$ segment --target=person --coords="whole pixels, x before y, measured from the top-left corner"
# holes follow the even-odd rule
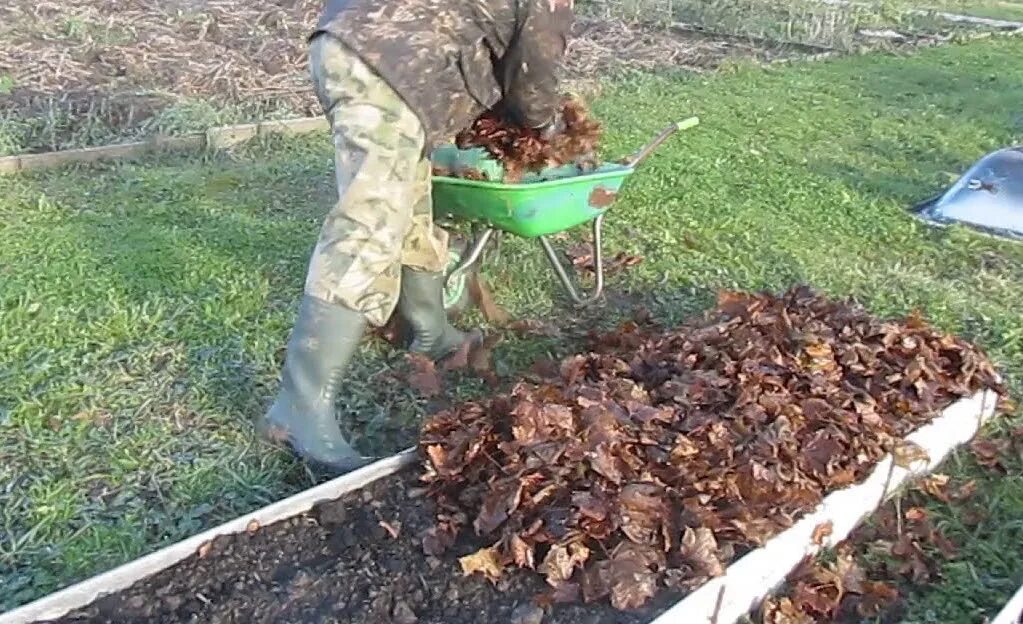
[[[548,138],[562,130],[558,73],[573,20],[573,0],[329,0],[309,41],[309,62],[315,93],[332,129],[338,199],[325,218],[308,265],[303,295],[287,349],[277,397],[258,425],[266,437],[286,444],[305,461],[336,473],[346,473],[370,462],[343,437],[334,414],[334,401],[346,369],[368,326],[384,326],[396,309],[412,333],[408,349],[439,361],[481,339],[479,331],[461,332],[449,323],[442,301],[449,235],[432,221],[430,151],[466,127],[486,109],[499,110],[510,123],[540,129]]]

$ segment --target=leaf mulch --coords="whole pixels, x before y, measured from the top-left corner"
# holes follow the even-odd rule
[[[464,573],[479,574],[496,582],[513,569],[530,569],[547,581],[541,604],[609,601],[616,610],[642,607],[663,590],[687,591],[722,573],[728,563],[788,527],[831,491],[861,481],[884,454],[897,451],[899,440],[933,418],[948,404],[986,388],[1003,391],[991,362],[975,346],[934,329],[917,316],[899,321],[880,321],[852,302],[832,301],[804,287],[780,295],[723,293],[716,310],[697,322],[667,332],[632,324],[599,341],[595,351],[563,360],[556,375],[516,385],[510,392],[444,410],[426,421],[419,446],[425,456],[422,482],[437,507],[435,523],[422,541],[427,555],[440,556],[464,534],[472,534],[490,545],[460,560]],[[849,576],[849,570],[832,570],[839,580],[832,594],[859,593],[869,601],[881,602],[886,590]]]

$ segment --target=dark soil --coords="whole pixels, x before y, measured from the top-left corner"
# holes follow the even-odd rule
[[[418,494],[415,470],[381,480],[337,501],[322,503],[308,513],[247,533],[217,538],[200,557],[198,553],[169,569],[63,617],[55,622],[134,623],[237,623],[300,622],[426,624],[431,623],[596,624],[600,623],[635,624],[648,622],[682,597],[678,592],[663,591],[644,609],[629,612],[617,611],[607,603],[559,605],[542,612],[532,598],[550,589],[535,572],[508,570],[496,587],[479,575],[463,576],[457,557],[472,553],[485,543],[460,542],[441,558],[424,556],[420,535],[433,525],[433,504]],[[385,524],[398,534],[394,539]]]

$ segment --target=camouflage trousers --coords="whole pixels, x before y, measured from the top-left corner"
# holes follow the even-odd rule
[[[383,327],[395,309],[400,291],[401,266],[433,272],[443,271],[447,263],[448,233],[433,223],[431,195],[431,165],[423,153],[425,134],[420,121],[397,94],[354,54],[333,38],[321,35],[310,43],[310,68],[315,91],[332,127],[338,200],[325,219],[309,263],[305,286],[306,294],[362,312],[369,324]]]

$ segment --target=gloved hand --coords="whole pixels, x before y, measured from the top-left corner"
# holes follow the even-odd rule
[[[566,131],[567,125],[561,111],[557,111],[547,125],[541,127],[541,138],[546,141],[550,140]]]

